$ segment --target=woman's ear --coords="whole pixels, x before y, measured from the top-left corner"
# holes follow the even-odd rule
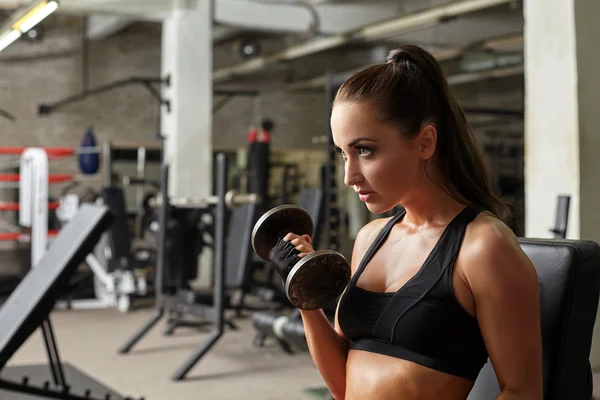
[[[428,160],[433,157],[436,149],[437,141],[437,132],[434,126],[430,125],[425,125],[422,129],[418,136],[417,141],[418,149],[420,158],[424,160]]]

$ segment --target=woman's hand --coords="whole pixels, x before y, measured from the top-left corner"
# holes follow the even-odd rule
[[[310,236],[306,234],[301,236],[293,233],[288,233],[283,240],[288,241],[293,245],[294,245],[296,250],[299,251],[298,257],[302,258],[314,252],[314,250],[311,244],[312,240]]]

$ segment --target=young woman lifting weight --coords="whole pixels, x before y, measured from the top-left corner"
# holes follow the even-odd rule
[[[465,400],[480,370],[489,356],[497,375],[502,392],[498,400],[542,400],[542,357],[538,281],[533,265],[521,249],[511,228],[509,210],[497,195],[487,166],[463,112],[450,92],[444,73],[432,55],[417,46],[405,46],[391,52],[386,63],[369,67],[349,78],[340,89],[335,100],[331,118],[333,137],[345,164],[345,184],[353,188],[372,213],[381,214],[400,204],[405,210],[391,218],[377,219],[362,228],[356,238],[351,261],[352,278],[337,307],[334,327],[329,323],[323,311],[301,311],[311,356],[336,400]],[[304,257],[313,251],[309,237],[290,233],[286,237]]]

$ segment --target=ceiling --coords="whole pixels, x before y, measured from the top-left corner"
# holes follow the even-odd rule
[[[481,81],[507,79],[522,76],[523,30],[523,16],[521,0],[280,0],[214,0],[214,33],[215,46],[231,46],[230,41],[241,37],[254,39],[261,43],[262,53],[251,59],[232,58],[227,64],[216,63],[213,78],[216,85],[246,85],[270,83],[291,90],[324,90],[325,71],[335,73],[350,72],[362,66],[375,62],[381,62],[389,49],[404,43],[414,43],[426,47],[443,62],[453,85],[471,85]],[[88,16],[88,38],[102,39],[116,34],[128,25],[138,22],[161,22],[175,11],[192,7],[197,0],[60,0],[59,16]],[[0,0],[0,6],[8,13],[29,2],[24,0]]]

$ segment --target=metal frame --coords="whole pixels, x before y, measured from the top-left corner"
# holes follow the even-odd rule
[[[336,160],[337,154],[333,140],[330,124],[327,122],[328,130],[328,139],[327,160],[325,165],[324,178],[324,225],[325,247],[331,250],[339,251],[340,247],[339,226],[340,228],[340,214],[338,206],[338,191],[336,177]],[[342,83],[348,78],[348,74],[341,74],[339,75],[329,74],[326,87],[326,114],[328,122],[331,116],[331,111],[334,99],[337,92]]]
[[[46,381],[43,387],[38,387],[29,385],[29,379],[25,376],[21,383],[12,382],[4,379],[0,379],[0,389],[7,390],[13,392],[28,394],[45,398],[64,400],[107,400],[106,396],[101,399],[97,397],[92,397],[89,389],[82,395],[70,393],[71,388],[68,384],[65,375],[57,344],[49,316],[41,323],[41,328],[50,369],[53,381],[54,388],[50,386],[50,382]]]
[[[161,105],[166,106],[168,113],[171,109],[171,104],[169,100],[164,99],[156,89],[151,85],[156,84],[170,86],[170,76],[163,78],[155,78],[133,77],[116,81],[103,85],[91,90],[85,90],[81,93],[52,103],[43,103],[38,106],[38,115],[48,115],[67,105],[84,99],[90,96],[95,95],[121,87],[138,84],[143,86],[159,101]]]
[[[556,212],[555,221],[555,225],[550,231],[554,236],[554,238],[565,239],[567,235],[571,195],[559,195],[557,198]]]
[[[162,168],[161,185],[161,193],[162,199],[159,203],[159,216],[158,248],[155,285],[157,308],[155,315],[130,338],[119,350],[119,354],[125,354],[155,326],[163,317],[166,311],[177,312],[178,307],[186,307],[186,312],[203,317],[207,317],[211,320],[214,327],[210,336],[196,349],[184,361],[172,376],[172,380],[177,381],[183,380],[188,373],[217,342],[223,334],[225,324],[232,325],[231,321],[226,320],[224,315],[225,307],[225,249],[227,206],[227,186],[228,166],[225,154],[219,153],[217,157],[216,180],[216,196],[214,210],[214,260],[215,266],[213,300],[213,306],[199,305],[187,306],[179,299],[177,294],[171,296],[163,293],[163,280],[166,254],[164,245],[166,237],[168,209],[175,206],[169,200],[167,192],[169,167],[165,163]],[[204,206],[207,202],[201,202],[200,207]]]

